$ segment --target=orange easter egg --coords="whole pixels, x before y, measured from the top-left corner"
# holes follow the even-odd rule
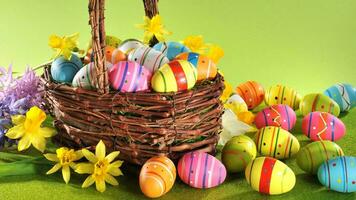
[[[243,99],[246,103],[248,105],[248,109],[252,109],[258,106],[264,99],[264,95],[265,93],[263,88],[258,82],[254,81],[248,81],[246,82],[241,84],[237,86],[236,91]]]
[[[176,178],[176,168],[174,164],[170,159],[165,156],[156,156],[158,157],[153,157],[148,160],[143,166],[140,172],[139,178],[139,182],[141,190],[146,196],[152,198],[156,198],[161,196],[165,194],[172,188]]]
[[[105,50],[106,60],[114,65],[121,61],[126,61],[126,59],[127,59],[125,54],[121,51],[120,50],[110,46],[106,46]]]

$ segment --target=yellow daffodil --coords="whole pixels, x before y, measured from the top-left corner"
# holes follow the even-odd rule
[[[138,28],[144,29],[144,40],[143,38],[144,43],[149,43],[149,42],[153,37],[154,36],[156,37],[158,41],[165,41],[164,36],[165,35],[169,35],[172,33],[165,29],[163,24],[162,24],[160,15],[156,15],[151,19],[145,15],[144,20],[144,24],[137,25]]]
[[[224,103],[226,102],[229,97],[233,94],[233,89],[231,85],[226,81],[224,81],[225,88],[221,97],[220,96],[220,100]]]
[[[86,188],[90,186],[95,182],[96,184],[96,188],[99,192],[103,192],[106,190],[106,186],[105,182],[106,182],[112,185],[118,185],[118,181],[113,177],[123,175],[119,167],[122,165],[123,161],[117,161],[110,163],[119,155],[119,151],[115,151],[106,156],[106,150],[105,145],[101,140],[96,147],[95,155],[87,149],[82,149],[83,155],[90,161],[87,163],[80,163],[76,165],[75,171],[80,174],[92,174],[88,176],[82,185],[83,188]]]
[[[77,151],[72,150],[74,149],[69,149],[65,147],[62,147],[56,150],[56,154],[44,154],[45,158],[51,161],[56,162],[58,162],[45,174],[51,174],[56,172],[60,169],[62,168],[62,175],[65,182],[66,183],[68,183],[70,179],[70,168],[75,169],[75,165],[77,165],[73,162],[79,160],[83,157],[82,151],[81,150]]]
[[[207,50],[208,47],[205,43],[204,45],[203,37],[200,35],[196,36],[188,36],[188,37],[184,39],[183,44],[187,47],[193,52],[195,52],[201,54],[205,54]]]
[[[34,105],[26,114],[26,116],[21,115],[17,115],[12,117],[12,122],[15,126],[9,129],[5,136],[11,139],[20,139],[18,143],[18,151],[22,151],[28,149],[32,145],[37,149],[42,152],[45,150],[46,144],[46,138],[52,137],[55,133],[55,129],[47,127],[40,127],[46,118],[46,113],[39,108]]]
[[[216,63],[218,63],[220,59],[224,56],[224,52],[222,48],[216,45],[209,45],[209,49],[207,54],[207,58],[208,57],[211,59]]]
[[[60,37],[60,36],[55,35],[51,35],[49,38],[49,46],[55,50],[56,50],[55,58],[60,56],[63,55],[66,59],[70,59],[73,50],[77,48],[78,43],[77,41],[79,37],[79,33],[76,33],[69,36]]]

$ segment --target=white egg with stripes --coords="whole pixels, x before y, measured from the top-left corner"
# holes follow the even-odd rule
[[[128,54],[128,61],[132,61],[138,63],[142,65],[152,73],[159,69],[161,66],[169,62],[169,59],[161,52],[149,47],[145,46],[142,46],[135,49]]]

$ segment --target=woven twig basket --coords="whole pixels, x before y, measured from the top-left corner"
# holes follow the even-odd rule
[[[42,79],[42,83],[45,89],[45,97],[50,112],[55,118],[55,125],[59,131],[55,138],[56,142],[68,147],[93,149],[99,140],[103,140],[110,151],[119,150],[121,159],[138,164],[142,164],[151,157],[164,154],[174,160],[178,159],[183,153],[193,150],[198,150],[211,153],[215,152],[221,128],[221,118],[223,111],[223,106],[219,99],[224,87],[223,78],[219,73],[214,80],[207,80],[197,84],[192,90],[175,93],[121,93],[109,91],[104,52],[105,44],[104,17],[104,0],[89,0],[90,23],[92,28],[92,37],[94,57],[94,62],[97,70],[99,87],[97,91],[91,91],[80,88],[74,88],[67,85],[55,83],[50,74],[50,64],[46,65]],[[157,0],[143,0],[147,17],[152,17],[158,13]],[[155,38],[150,42],[155,44]]]

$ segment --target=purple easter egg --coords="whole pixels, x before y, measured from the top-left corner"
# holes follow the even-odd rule
[[[257,114],[255,118],[255,124],[258,129],[268,126],[275,126],[283,128],[285,130],[290,130],[295,126],[296,120],[296,115],[293,109],[286,105],[279,104],[277,105],[273,105],[264,109]]]

